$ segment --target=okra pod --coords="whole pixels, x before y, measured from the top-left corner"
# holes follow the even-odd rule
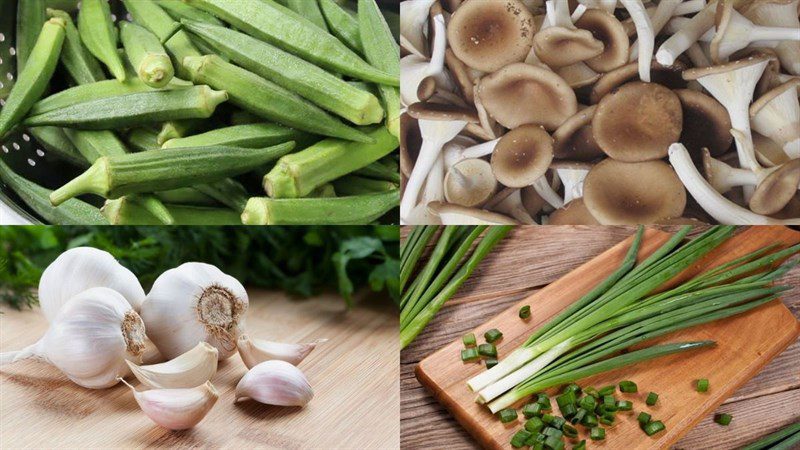
[[[310,193],[307,198],[332,198],[337,197],[337,193],[332,183],[328,183],[319,187]]]
[[[151,151],[161,149],[157,141],[159,132],[150,128],[137,128],[130,131],[127,136],[126,140],[130,147],[131,148],[136,151]]]
[[[335,0],[319,0],[319,5],[328,25],[330,32],[352,49],[360,53],[363,53],[358,20],[352,15],[341,7]]]
[[[231,115],[230,120],[231,125],[242,125],[257,124],[263,122],[261,118],[249,112],[240,109],[236,109]]]
[[[358,13],[362,44],[367,61],[374,66],[386,72],[399,78],[400,74],[399,60],[400,56],[399,48],[384,17],[375,0],[359,0]],[[399,139],[400,135],[400,99],[399,88],[379,84],[379,91],[387,117],[386,125],[392,134]]]
[[[398,165],[388,165],[381,161],[377,161],[354,172],[354,174],[369,178],[380,180],[389,181],[399,185],[401,181]]]
[[[216,206],[220,205],[215,199],[193,188],[181,188],[172,190],[154,193],[159,199],[168,204],[188,206],[203,206],[207,207]]]
[[[227,209],[189,206],[173,205],[167,205],[166,208],[174,219],[173,225],[198,225],[209,226],[232,225],[241,225],[240,213]],[[158,225],[162,223],[141,205],[127,197],[107,201],[102,210],[103,214],[112,225]]]
[[[224,91],[215,91],[206,86],[194,86],[196,87],[174,90],[144,92],[121,97],[113,97],[80,103],[60,109],[29,117],[23,122],[29,126],[53,125],[83,129],[100,130],[107,130],[140,126],[144,124],[174,120],[211,117],[217,105],[227,100],[228,96]]]
[[[83,168],[88,167],[89,163],[67,137],[63,129],[56,127],[38,127],[27,130],[47,152],[68,163]]]
[[[356,141],[369,141],[370,139],[361,132],[344,124],[324,111],[295,94],[249,71],[224,61],[214,54],[201,57],[188,57],[184,59],[184,65],[195,83],[205,83],[215,88],[227,91],[232,103],[266,119],[286,125],[293,128],[317,134]]]
[[[80,0],[45,0],[45,4],[48,8],[61,10],[67,12],[73,12],[78,11],[79,7]]]
[[[60,52],[64,41],[66,24],[63,19],[53,18],[46,21],[31,52],[28,62],[18,77],[3,107],[0,111],[0,141],[25,117],[35,102],[39,100],[45,91],[58,63]]]
[[[190,119],[188,120],[171,121],[163,123],[157,138],[157,142],[161,147],[166,142],[170,140],[177,139],[187,136],[193,132],[202,128],[208,122],[201,119]],[[267,145],[260,147],[266,147]]]
[[[201,55],[184,30],[174,31],[178,23],[154,1],[131,0],[123,0],[124,5],[136,23],[145,27],[158,37],[173,58],[173,64],[179,77],[188,78],[188,74],[183,68],[182,62],[185,57]]]
[[[16,36],[16,43],[15,48],[18,73],[22,72],[43,28],[44,24],[47,19],[46,14],[46,8],[44,0],[17,0],[17,7]]]
[[[122,81],[126,79],[125,65],[117,51],[117,42],[118,38],[117,31],[112,18],[109,3],[105,0],[82,0],[81,7],[78,17],[78,29],[82,40],[86,47],[95,57],[106,65],[117,80]]]
[[[303,97],[326,110],[338,115],[357,125],[366,125],[382,122],[384,115],[384,111],[376,97],[351,85],[320,68],[278,48],[231,29],[190,21],[182,21],[187,29],[209,43],[220,53],[238,65],[278,85]]]
[[[238,0],[234,2],[227,0],[184,0],[189,4],[212,14],[252,36],[268,42],[329,70],[356,78],[399,87],[399,78],[372,67],[334,36],[324,31],[289,9],[271,0]]]
[[[183,19],[193,20],[220,26],[224,26],[224,23],[212,15],[201,10],[188,5],[181,0],[154,0],[154,2],[170,15],[176,22],[180,22]]]
[[[198,181],[211,182],[246,172],[254,167],[279,158],[294,148],[294,141],[276,146],[263,149],[245,149],[229,147],[208,147],[188,149],[170,149],[153,152],[145,152],[100,158],[86,171],[51,194],[50,198],[53,205],[57,206],[67,200],[79,195],[93,193],[112,200],[130,194],[152,192],[156,186],[159,190],[167,190],[195,185]]]
[[[193,186],[198,191],[213,198],[220,203],[225,205],[232,209],[241,213],[243,210],[248,200],[248,195],[247,191],[242,184],[237,181],[230,178],[227,178],[222,180],[207,184],[200,184]]]
[[[351,196],[382,192],[398,189],[398,185],[388,181],[378,180],[353,175],[349,175],[333,181],[333,185],[337,194],[341,196]]]
[[[149,86],[155,88],[160,88],[168,84],[174,75],[174,68],[168,54],[157,37],[147,29],[127,21],[123,21],[119,23],[121,40],[127,57],[136,72],[139,79]]]
[[[242,222],[247,225],[341,225],[364,224],[370,223],[380,218],[398,205],[399,201],[399,189],[381,193],[358,196],[326,198],[277,199],[269,198],[251,198],[242,214]]]
[[[67,73],[76,84],[86,84],[101,81],[107,79],[100,64],[97,60],[84,46],[82,42],[78,31],[69,14],[61,10],[47,9],[47,15],[50,17],[57,17],[63,19],[66,25],[65,32],[65,39],[61,53],[60,60]]]
[[[367,134],[374,139],[374,143],[355,143],[333,139],[326,139],[300,152],[281,158],[276,165],[264,178],[264,188],[269,196],[275,198],[297,198],[304,197],[319,186],[367,166],[390,153],[398,147],[398,140],[384,127],[379,127]]]
[[[32,116],[72,106],[78,103],[145,92],[151,92],[155,90],[136,77],[130,77],[124,82],[120,82],[115,79],[86,84],[82,84],[59,92],[40,100],[34,104],[29,113]],[[174,78],[163,90],[191,87],[193,83]]]
[[[299,142],[309,140],[310,136],[302,132],[276,124],[266,123],[234,126],[216,129],[202,134],[169,140],[163,144],[161,148],[199,147],[208,146],[229,146],[249,148],[256,148],[270,146],[289,141]]]
[[[104,218],[99,209],[78,199],[67,200],[60,208],[54,208],[50,203],[49,196],[53,192],[13,172],[9,166],[0,159],[0,179],[13,191],[37,214],[50,223],[64,225],[107,225],[108,221]]]
[[[106,156],[115,156],[127,154],[127,149],[120,139],[112,132],[106,130],[94,131],[82,130],[64,129],[66,135],[87,161],[91,164],[101,157]]]
[[[307,20],[311,22],[321,29],[328,33],[328,28],[324,17],[316,0],[285,0],[285,6]]]

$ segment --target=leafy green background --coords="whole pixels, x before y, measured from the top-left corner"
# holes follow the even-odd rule
[[[297,296],[307,297],[326,289],[337,289],[350,307],[354,291],[368,287],[374,291],[387,291],[394,300],[398,300],[399,256],[399,229],[394,226],[279,227],[64,227],[30,226],[26,227],[0,227],[0,300],[16,308],[37,304],[35,289],[42,271],[64,250],[79,246],[90,246],[106,250],[137,275],[146,291],[161,273],[185,262],[198,261],[215,265],[247,286],[280,289]]]

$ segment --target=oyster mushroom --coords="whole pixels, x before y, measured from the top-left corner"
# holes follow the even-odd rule
[[[599,9],[588,9],[575,24],[579,28],[590,31],[593,36],[603,44],[603,51],[598,55],[584,61],[587,66],[596,72],[607,72],[628,63],[629,41],[624,28],[620,21],[612,14]]]
[[[422,145],[422,138],[417,120],[405,112],[401,114],[400,123],[401,132],[400,147],[400,165],[401,171],[406,177],[410,176],[412,170]]]
[[[549,225],[601,225],[592,215],[586,206],[583,198],[576,198],[561,208],[553,212],[549,217]]]
[[[638,39],[638,72],[641,81],[647,82],[651,81],[650,75],[651,63],[653,57],[655,37],[654,29],[649,16],[644,7],[641,0],[619,0],[631,16],[635,26]]]
[[[683,188],[681,181],[669,165],[661,161],[650,161],[631,163],[622,162],[607,158],[593,167],[588,174],[584,183],[584,201],[591,214],[603,225],[626,224],[643,224],[654,223],[670,218],[682,216],[686,205],[686,192]]]
[[[502,137],[497,144],[491,157],[491,166],[497,180],[505,186],[516,188],[521,188],[532,184],[545,174],[553,158],[553,141],[549,134],[540,126],[534,125],[524,125],[509,132]]]
[[[556,172],[563,185],[564,191],[564,203],[570,203],[573,199],[583,197],[583,187],[585,179],[593,165],[591,163],[562,161],[556,161],[551,166]]]
[[[589,99],[592,104],[598,103],[605,96],[615,89],[629,81],[635,80],[638,72],[638,68],[636,63],[630,63],[606,73],[601,77],[593,87],[590,93]],[[682,77],[682,72],[687,68],[684,64],[679,62],[671,66],[662,66],[654,61],[651,66],[651,81],[658,84],[665,86],[671,89],[681,89],[687,86],[686,82]]]
[[[453,165],[447,172],[444,179],[444,195],[447,202],[467,207],[480,207],[492,197],[497,189],[498,184],[492,172],[492,167],[487,161],[480,159],[466,159]]]
[[[716,64],[726,61],[731,54],[748,46],[751,42],[760,41],[800,41],[800,33],[796,27],[773,27],[756,25],[734,9],[733,0],[717,0],[715,19],[715,33],[710,48],[712,59]]]
[[[651,22],[653,36],[656,36],[673,16],[676,15],[676,9],[682,5],[681,0],[662,0],[651,14],[648,12]],[[639,49],[638,39],[631,46],[629,57],[629,61],[635,61],[638,59]]]
[[[410,105],[424,99],[426,100],[432,96],[434,90],[438,87],[443,89],[451,87],[451,83],[444,69],[445,57],[447,44],[444,20],[443,15],[438,15],[433,18],[434,30],[434,42],[430,59],[414,54],[403,57],[400,61],[401,69],[401,99],[404,105]]]
[[[753,144],[756,154],[757,161],[764,166],[770,167],[782,164],[788,162],[790,159],[788,155],[784,152],[780,145],[768,138],[763,136],[756,132],[752,133]]]
[[[516,220],[504,215],[476,208],[468,208],[463,206],[439,202],[434,202],[427,205],[431,212],[439,217],[443,225],[515,225],[519,224]]]
[[[742,13],[756,24],[766,26],[800,29],[800,20],[797,12],[800,5],[799,0],[755,0],[743,6]],[[777,44],[775,51],[786,71],[794,75],[800,75],[800,42],[794,41],[784,41]]]
[[[579,111],[567,120],[553,133],[554,145],[554,158],[581,161],[590,161],[598,157],[603,155],[603,151],[594,139],[592,125],[591,123],[598,105],[593,105]]]
[[[714,21],[716,9],[716,3],[711,2],[701,11],[696,14],[677,32],[668,38],[659,48],[655,55],[657,62],[665,66],[673,65],[676,61],[677,57],[687,50],[691,45],[695,43],[709,30],[714,26]]]
[[[407,0],[400,3],[400,36],[401,46],[410,53],[422,58],[426,58],[429,55],[426,41],[423,31],[427,24],[430,9],[436,0]]]
[[[491,210],[498,213],[504,214],[513,218],[523,224],[531,225],[536,223],[527,210],[522,201],[520,189],[512,189],[510,193],[495,206]]]
[[[717,156],[726,152],[731,146],[733,139],[729,131],[731,127],[730,118],[725,108],[718,102],[705,94],[690,89],[681,89],[673,91],[678,97],[681,103],[683,114],[682,130],[679,141],[685,145],[693,155],[699,155],[702,148],[708,148],[712,155]]]
[[[553,26],[544,29],[535,34],[533,44],[534,52],[540,61],[553,68],[558,68],[568,66],[601,55],[604,49],[603,43],[595,38],[592,33],[586,30],[572,29],[557,26]]]
[[[800,85],[800,79],[794,79],[768,91],[752,104],[749,109],[751,125],[754,130],[776,142],[790,158],[800,158],[800,102],[797,95],[797,89]]]
[[[678,96],[668,89],[658,84],[637,81],[626,84],[602,98],[592,119],[593,135],[598,144],[608,156],[623,162],[638,162],[659,159],[666,156],[669,145],[680,138],[683,118],[681,104]]]

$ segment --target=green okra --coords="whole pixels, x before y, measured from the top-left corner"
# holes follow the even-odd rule
[[[211,197],[220,203],[225,205],[234,210],[239,212],[243,211],[248,199],[248,193],[244,186],[236,180],[229,178],[207,184],[200,184],[192,186],[200,192]]]
[[[107,225],[108,221],[104,218],[99,209],[87,203],[77,199],[68,200],[59,208],[54,208],[50,203],[49,197],[52,191],[24,178],[13,172],[9,166],[0,159],[0,179],[24,201],[31,209],[48,222],[61,225]]]
[[[195,131],[203,128],[207,121],[200,119],[191,119],[187,120],[171,121],[163,123],[157,138],[157,143],[163,147],[163,144],[170,140],[182,138],[189,135]],[[264,147],[269,145],[261,146]]]
[[[131,0],[123,0],[124,5],[136,23],[146,28],[156,35],[173,58],[173,64],[179,77],[189,78],[181,63],[185,57],[202,55],[191,41],[187,33],[182,30],[174,31],[179,24],[160,6],[153,1]]]
[[[80,103],[60,109],[27,118],[24,123],[29,126],[53,125],[83,129],[98,130],[107,130],[134,127],[150,123],[177,120],[210,117],[218,105],[229,98],[224,91],[215,91],[207,86],[202,85],[184,89],[146,92],[120,97],[113,97]]]
[[[117,80],[124,81],[126,76],[125,66],[117,51],[117,42],[118,38],[117,31],[112,18],[109,3],[105,0],[83,0],[78,17],[78,29],[82,40],[86,47],[95,57],[106,65]]]
[[[375,0],[358,0],[358,13],[362,44],[367,61],[374,66],[400,79],[400,68],[399,64],[400,54],[399,48],[385,19]],[[378,89],[387,115],[387,127],[393,135],[399,139],[400,135],[400,90],[393,86],[379,85]]]
[[[235,211],[227,209],[179,205],[166,205],[166,209],[174,219],[172,225],[198,225],[209,226],[232,225],[241,225],[240,214]],[[152,213],[143,207],[136,201],[126,196],[119,199],[107,201],[102,209],[102,213],[112,225],[158,225],[162,224]]]
[[[225,62],[216,55],[209,55],[201,57],[188,57],[184,59],[184,65],[195,83],[205,83],[217,89],[224,89],[230,97],[233,104],[264,118],[300,130],[322,135],[337,137],[354,141],[369,141],[370,139],[361,132],[346,125],[321,109],[295,94],[247,70]]]
[[[337,197],[337,193],[332,183],[328,183],[319,187],[310,193],[307,198],[330,198]]]
[[[206,206],[204,207],[218,206],[220,203],[213,198],[193,188],[181,188],[167,191],[157,192],[154,194],[163,202],[169,204],[189,206]]]
[[[51,194],[51,202],[56,206],[73,197],[90,193],[113,199],[131,194],[152,192],[155,186],[160,190],[167,190],[197,185],[198,181],[211,182],[217,181],[246,172],[253,167],[274,160],[294,149],[294,142],[262,149],[245,149],[229,147],[208,147],[188,149],[170,149],[153,152],[145,152],[100,158],[86,171]]]
[[[230,121],[231,125],[245,125],[262,123],[263,121],[261,118],[247,111],[237,109],[232,113],[230,117]]]
[[[348,175],[333,181],[333,185],[337,194],[341,196],[351,196],[390,191],[398,188],[400,186],[388,181],[378,180],[352,175]]]
[[[286,0],[285,3],[280,2],[285,6],[326,32],[328,32],[328,28],[326,22],[319,5],[316,0]]]
[[[129,144],[130,148],[136,151],[151,151],[160,149],[160,146],[157,141],[159,132],[150,128],[135,128],[129,132],[126,138],[126,142]]]
[[[79,7],[80,0],[45,0],[45,6],[51,9],[55,9],[67,12],[73,12],[78,11]]]
[[[29,57],[32,52],[44,25],[47,19],[46,14],[46,8],[44,0],[17,0],[16,42],[15,46],[17,66],[18,72],[21,73],[26,65]]]
[[[36,102],[27,114],[33,116],[72,106],[76,104],[112,97],[119,97],[132,94],[156,91],[141,80],[135,77],[130,77],[124,82],[120,82],[115,79],[80,85],[61,91]],[[193,86],[191,82],[173,78],[171,82],[161,90],[167,90],[185,88]]]
[[[186,29],[206,41],[221,54],[225,56],[238,65],[290,91],[303,97],[326,110],[338,115],[357,125],[367,125],[381,122],[385,114],[376,96],[352,86],[324,70],[289,53],[237,31],[222,27],[183,20]]]
[[[270,0],[238,0],[234,2],[227,0],[184,0],[190,5],[209,12],[250,35],[268,42],[329,70],[356,78],[399,87],[399,78],[372,67],[334,36],[324,31],[293,11]]]
[[[274,145],[284,142],[291,141],[302,142],[311,138],[306,133],[276,124],[266,123],[240,125],[216,129],[202,134],[169,140],[163,144],[162,148],[198,147],[219,145],[249,148],[256,148]]]
[[[127,21],[121,21],[119,25],[120,29],[120,36],[127,58],[141,80],[150,87],[159,88],[166,86],[174,76],[174,69],[171,59],[157,37],[147,29]]]
[[[320,8],[325,18],[331,33],[337,37],[349,47],[355,51],[363,53],[358,20],[335,1],[333,0],[318,0]]]
[[[83,168],[88,167],[89,163],[67,137],[65,132],[62,128],[54,127],[38,127],[27,130],[47,152],[68,163]]]
[[[65,40],[62,48],[60,60],[68,75],[78,84],[86,84],[106,80],[106,77],[100,64],[97,60],[84,46],[80,37],[79,32],[68,13],[60,10],[48,9],[47,14],[50,18],[55,17],[63,19],[66,25],[65,32]]]
[[[169,225],[174,225],[175,220],[171,212],[158,197],[152,194],[136,194],[123,197],[128,199],[130,203],[138,205],[144,210],[148,212],[151,216],[155,218],[158,224]],[[107,215],[106,217],[110,222],[110,218]]]
[[[115,156],[127,154],[127,149],[123,143],[113,132],[106,130],[93,131],[83,130],[67,129],[63,129],[66,135],[87,161],[91,164],[101,157],[106,156]]]
[[[400,197],[399,190],[394,190],[380,193],[346,197],[324,198],[278,199],[268,198],[251,198],[242,214],[242,222],[247,225],[345,225],[370,223],[380,218],[398,205]]]
[[[181,19],[187,19],[211,24],[220,26],[224,26],[224,23],[212,15],[206,12],[188,5],[181,0],[155,0],[153,1],[164,10],[177,22],[181,21]]]
[[[382,161],[377,161],[354,172],[354,174],[369,178],[386,181],[390,181],[396,184],[400,184],[401,179],[398,165],[387,165]]]
[[[302,151],[281,158],[276,165],[264,178],[264,188],[269,196],[275,198],[299,198],[307,195],[319,186],[367,166],[395,150],[399,141],[384,127],[377,127],[367,134],[374,139],[374,143],[356,143],[333,139],[326,139]]]
[[[60,52],[64,41],[66,24],[63,19],[53,18],[45,22],[38,39],[31,52],[28,62],[18,77],[3,107],[0,111],[0,141],[25,117],[35,102],[39,100],[45,91],[58,63]]]

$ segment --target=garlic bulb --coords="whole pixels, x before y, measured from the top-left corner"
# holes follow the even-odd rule
[[[278,360],[271,360],[259,364],[252,368],[238,383],[235,393],[237,401],[249,398],[265,404],[284,406],[305,406],[313,397],[313,391],[303,373],[293,365],[287,362]]]
[[[132,390],[136,401],[144,413],[152,420],[159,425],[170,430],[182,430],[192,428],[204,418],[219,398],[219,394],[213,385],[207,381],[202,385],[194,388],[186,389],[154,389],[140,392],[121,378],[119,379]]]
[[[327,339],[319,339],[312,343],[292,344],[274,342],[258,339],[252,339],[246,335],[242,335],[237,342],[239,353],[244,363],[249,369],[260,363],[270,360],[282,360],[296,366],[312,352],[318,344],[327,342]]]
[[[40,279],[38,293],[40,305],[45,316],[49,322],[53,322],[61,307],[71,298],[77,294],[94,287],[103,287],[110,288],[121,294],[134,310],[138,312],[145,297],[145,293],[135,275],[129,270],[123,266],[110,254],[104,251],[89,247],[79,247],[65,251],[45,269]]]
[[[109,288],[97,287],[87,290],[75,296],[65,303],[45,334],[38,342],[20,351],[0,356],[3,363],[29,359],[41,359],[58,368],[74,382],[84,387],[94,389],[106,388],[117,384],[117,378],[130,373],[125,359],[140,361],[144,349],[145,329],[142,320],[121,294]]]
[[[142,383],[152,388],[168,389],[173,388],[190,388],[199,386],[211,379],[216,372],[218,360],[218,350],[214,347],[205,342],[201,342],[191,350],[167,362],[157,364],[140,366],[127,360],[127,362],[133,374]]]
[[[157,278],[142,307],[141,314],[150,338],[165,358],[172,359],[190,350],[200,341],[207,342],[218,349],[220,361],[233,355],[236,350],[236,342],[244,327],[244,315],[248,306],[248,296],[242,285],[234,278],[225,274],[214,266],[202,263],[186,263],[178,267],[167,271]]]

